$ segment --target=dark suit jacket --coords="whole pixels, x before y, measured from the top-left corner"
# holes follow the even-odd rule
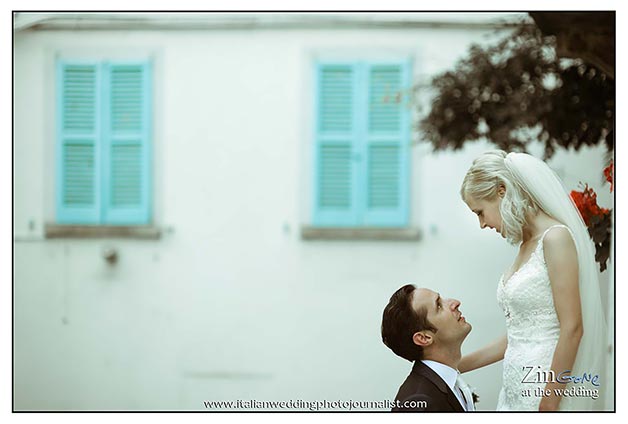
[[[401,386],[395,399],[396,401],[400,401],[400,404],[391,410],[395,412],[426,411],[466,412],[448,385],[431,369],[420,361],[416,360],[414,365],[412,371]],[[415,405],[412,407],[402,404],[407,401],[414,401]],[[427,405],[421,405],[416,401],[425,401]]]

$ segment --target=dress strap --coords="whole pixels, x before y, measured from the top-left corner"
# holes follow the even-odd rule
[[[558,227],[563,227],[567,229],[573,239],[574,238],[573,234],[570,229],[570,228],[563,224],[557,224],[551,226],[545,230],[540,239],[539,244],[542,245],[543,240],[546,234],[552,229]]]

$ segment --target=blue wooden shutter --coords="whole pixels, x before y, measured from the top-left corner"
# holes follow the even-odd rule
[[[109,63],[104,65],[105,106],[103,140],[103,220],[105,224],[124,225],[148,224],[151,220],[150,197],[150,167],[151,87],[152,81],[150,64],[147,62],[135,63]]]
[[[365,201],[363,223],[367,226],[401,227],[407,226],[409,213],[408,200],[409,182],[408,169],[410,136],[409,115],[406,90],[410,87],[409,63],[372,63],[367,66],[368,102],[367,124],[363,155],[366,159],[362,165],[362,173],[366,176],[363,197]]]
[[[316,109],[314,187],[314,199],[313,224],[320,226],[353,226],[357,224],[359,208],[357,197],[357,166],[355,152],[357,134],[358,116],[356,95],[359,82],[356,66],[352,64],[334,63],[327,63],[316,66],[316,78],[317,84],[315,105]]]
[[[57,66],[57,131],[56,202],[57,222],[73,224],[97,224],[100,219],[100,157],[100,74],[97,63],[82,63],[58,61]]]

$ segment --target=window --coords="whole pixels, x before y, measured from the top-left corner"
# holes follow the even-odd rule
[[[115,225],[145,225],[151,222],[151,133],[151,67],[149,62],[94,62],[58,61],[57,66],[57,139],[56,177],[56,216],[58,224]]]
[[[404,93],[410,86],[410,63],[406,61],[399,62],[349,62],[317,63],[316,68],[315,109],[316,107],[313,225],[319,227],[407,227],[409,218],[408,195],[408,169],[410,136],[409,129],[409,110],[404,99]]]

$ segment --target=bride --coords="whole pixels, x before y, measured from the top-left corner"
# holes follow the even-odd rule
[[[497,299],[505,315],[507,334],[485,347],[462,358],[459,370],[465,372],[486,366],[503,359],[503,384],[498,401],[497,410],[602,410],[604,401],[600,392],[605,383],[594,377],[603,378],[606,326],[602,310],[592,243],[582,219],[558,178],[544,162],[528,154],[497,151],[485,152],[473,162],[462,183],[461,196],[470,209],[478,216],[481,228],[494,229],[512,244],[519,244],[519,252],[512,266],[500,279],[497,290]]]

